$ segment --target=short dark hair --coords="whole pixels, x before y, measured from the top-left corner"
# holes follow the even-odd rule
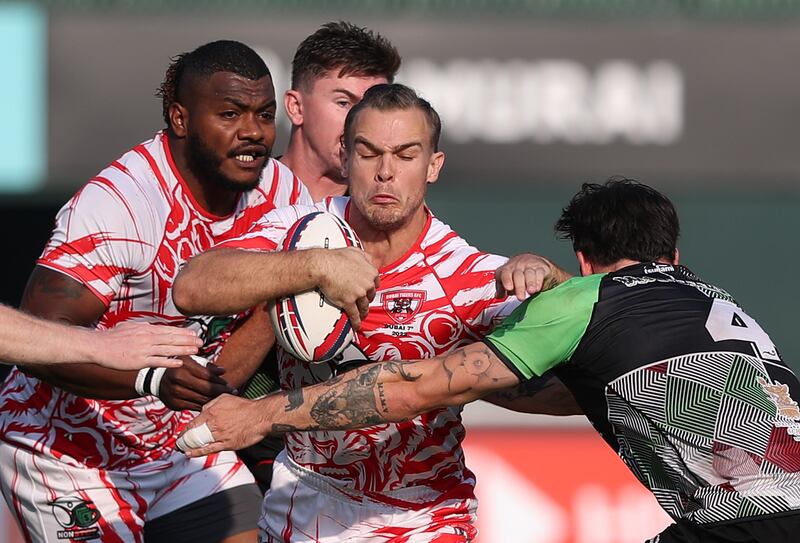
[[[599,265],[611,265],[625,258],[639,262],[649,262],[663,259],[674,260],[680,229],[679,220],[675,207],[667,197],[650,187],[631,179],[615,177],[602,184],[584,183],[581,189],[563,210],[554,228],[560,238],[571,240],[575,251],[581,251],[588,260]]]
[[[351,23],[341,21],[327,23],[304,40],[298,47],[292,63],[292,89],[309,88],[312,83],[327,72],[339,68],[338,77],[353,76],[384,76],[389,82],[393,81],[401,63],[401,58],[396,48],[383,36],[365,28],[356,26]]]
[[[438,151],[438,145],[441,132],[441,121],[438,114],[428,101],[422,98],[412,89],[404,85],[396,83],[376,85],[368,89],[360,102],[351,108],[347,115],[344,126],[343,141],[344,146],[348,147],[352,144],[354,123],[361,111],[368,108],[372,108],[381,111],[406,110],[416,108],[422,111],[426,117],[431,133],[431,144],[434,151]]]
[[[220,40],[205,44],[190,52],[182,53],[172,58],[163,82],[155,94],[162,99],[163,117],[165,122],[169,127],[169,108],[172,103],[178,102],[181,91],[181,86],[188,76],[209,76],[219,72],[230,72],[254,81],[270,75],[269,69],[261,57],[252,49],[241,42],[229,40]]]

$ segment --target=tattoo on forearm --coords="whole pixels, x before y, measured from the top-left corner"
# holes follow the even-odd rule
[[[323,392],[311,402],[310,417],[320,428],[335,429],[349,429],[395,421],[401,416],[407,416],[407,413],[392,412],[381,377],[398,376],[405,382],[412,383],[420,379],[423,374],[414,363],[389,361],[356,369],[346,375],[337,376],[336,382],[328,381]],[[468,351],[463,350],[429,361],[434,364],[440,364],[446,376],[448,389],[455,395],[463,394],[479,384],[496,383],[501,379],[491,370],[496,359],[487,346],[475,348]],[[397,377],[391,377],[391,381],[397,382]],[[280,431],[277,426],[274,431]]]
[[[302,389],[297,389],[289,392],[287,396],[288,404],[285,408],[286,412],[294,410],[300,407],[304,402],[303,392]]]
[[[381,406],[382,410],[384,413],[388,412],[388,407],[387,402],[385,396],[383,384],[379,382],[377,384],[379,396],[381,402]]]
[[[474,386],[482,380],[488,378],[494,381],[499,380],[490,376],[489,372],[493,364],[492,358],[493,354],[487,346],[480,344],[474,344],[482,346],[471,350],[461,349],[448,355],[441,359],[442,367],[448,378],[448,390],[455,392],[464,392],[464,388],[470,384]]]
[[[343,384],[344,390],[340,391],[338,387],[321,394],[310,410],[311,417],[322,427],[345,428],[351,425],[367,425],[383,423],[387,420],[380,414],[376,405],[376,385],[382,366],[378,365],[370,368]]]
[[[273,424],[270,431],[270,434],[276,434],[292,432],[302,430],[313,431],[321,429],[317,426],[311,426],[300,428],[296,426],[288,424]]]
[[[406,381],[413,382],[419,379],[420,375],[413,375],[408,372],[406,365],[393,361],[389,361],[382,364],[382,369],[390,373],[398,374]]]
[[[442,367],[447,377],[448,383],[448,390],[452,390],[453,380],[454,376],[454,372],[448,367],[447,362],[447,358],[442,360]]]

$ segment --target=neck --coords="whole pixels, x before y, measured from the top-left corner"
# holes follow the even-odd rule
[[[187,158],[187,147],[185,138],[178,138],[168,131],[168,143],[174,164],[185,184],[199,206],[204,210],[212,215],[223,216],[230,214],[234,211],[238,197],[238,193],[229,189],[202,180],[190,169]]]
[[[611,273],[630,266],[643,263],[642,261],[627,259],[623,259],[608,265],[599,265],[593,264],[593,273]],[[674,260],[660,259],[655,262],[662,264],[671,265],[678,264]]]
[[[423,207],[410,218],[408,222],[398,228],[389,231],[379,230],[371,226],[355,207],[351,205],[349,221],[362,243],[365,251],[371,258],[375,266],[380,269],[396,261],[411,249],[420,237],[428,219],[428,211]]]
[[[622,259],[612,264],[605,266],[595,266],[596,272],[597,273],[614,272],[629,266],[642,263],[641,262],[629,259]]]
[[[333,176],[328,170],[325,163],[306,143],[295,129],[292,133],[285,153],[280,159],[303,183],[309,191],[314,202],[318,202],[329,196],[341,196],[346,193],[348,186],[346,180]]]

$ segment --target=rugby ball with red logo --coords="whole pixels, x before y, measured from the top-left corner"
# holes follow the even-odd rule
[[[331,303],[317,289],[277,299],[268,306],[277,342],[296,359],[311,362],[324,362],[340,354],[353,340],[354,333],[346,313]],[[330,213],[320,211],[309,214],[298,220],[288,231],[282,245],[283,251],[314,248],[334,249],[348,247],[363,248],[360,241],[353,230],[345,221]]]

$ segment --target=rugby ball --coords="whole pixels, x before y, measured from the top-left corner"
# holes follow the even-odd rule
[[[310,362],[324,362],[340,354],[353,340],[354,333],[346,313],[328,301],[320,291],[313,290],[277,299],[269,304],[269,312],[278,343],[290,354],[299,360]],[[320,211],[304,216],[290,227],[280,248],[285,251],[314,248],[334,249],[348,247],[363,248],[360,241],[353,230],[345,221],[330,213]]]

